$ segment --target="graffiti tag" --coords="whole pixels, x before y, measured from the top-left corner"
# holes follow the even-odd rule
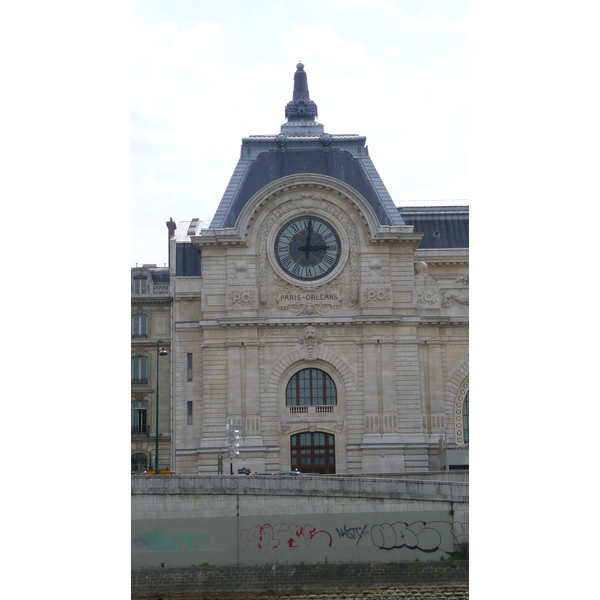
[[[361,527],[347,528],[345,524],[341,530],[336,527],[336,531],[340,538],[352,539],[352,540],[356,539],[356,546],[359,543],[367,528],[367,525],[364,525],[361,530]]]
[[[385,523],[374,525],[371,530],[371,538],[375,546],[385,550],[389,550],[402,548],[415,549],[428,553],[442,550],[448,553],[454,551],[453,547],[449,550],[445,550],[441,547],[444,540],[455,540],[452,528],[452,523],[443,521],[430,522],[418,521],[410,524],[405,522]]]
[[[243,529],[240,533],[240,538],[248,549],[269,549],[300,548],[307,547],[312,544],[314,546],[332,546],[332,537],[330,533],[324,530],[317,531],[315,527],[311,525],[298,526],[292,523],[288,524],[284,523],[278,523],[273,525],[269,524],[259,525],[254,525],[247,529]]]
[[[166,552],[184,552],[192,550],[192,542],[194,538],[194,534],[187,535],[179,532],[171,532],[159,530],[154,530],[141,536],[146,546],[141,550],[155,552],[159,551]],[[197,541],[203,543],[209,543],[210,539],[208,535],[199,533],[196,537]]]

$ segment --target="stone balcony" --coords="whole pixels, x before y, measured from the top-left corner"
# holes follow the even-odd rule
[[[311,406],[288,406],[287,409],[289,415],[313,415],[311,416],[322,414],[336,414],[336,405],[313,405]]]

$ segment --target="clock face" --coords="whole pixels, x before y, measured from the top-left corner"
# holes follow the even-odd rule
[[[320,217],[308,216],[302,216],[292,219],[283,225],[277,234],[274,244],[275,257],[279,266],[290,276],[301,281],[315,281],[327,276],[338,265],[341,254],[341,244],[339,235],[332,225]]]

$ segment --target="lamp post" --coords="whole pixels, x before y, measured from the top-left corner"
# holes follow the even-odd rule
[[[166,349],[160,347],[160,341],[157,341],[157,350],[156,373],[156,425],[155,423],[156,431],[156,442],[155,453],[154,462],[155,460],[154,471],[155,475],[159,474],[158,473],[158,454],[159,432],[158,423],[159,425],[159,356],[166,356],[168,353]]]

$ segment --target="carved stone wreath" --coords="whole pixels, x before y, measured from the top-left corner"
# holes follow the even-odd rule
[[[419,290],[418,295],[418,304],[428,304],[432,305],[437,304],[439,300],[439,296],[437,290],[433,289],[425,289],[423,290]]]

